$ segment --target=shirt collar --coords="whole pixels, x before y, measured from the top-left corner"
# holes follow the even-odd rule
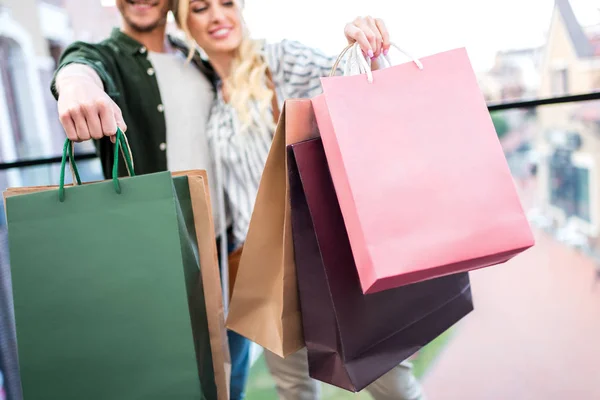
[[[142,54],[147,54],[147,50],[146,47],[136,40],[125,34],[118,28],[113,28],[110,38],[116,42],[117,46],[132,55],[137,53]],[[216,81],[216,75],[211,65],[207,61],[202,59],[196,50],[192,60],[196,65],[209,79],[213,85],[213,89]],[[171,45],[178,51],[182,52],[187,57],[188,48],[183,42],[167,34],[167,39]]]
[[[119,47],[131,54],[140,53],[142,48],[145,49],[145,48],[141,43],[122,32],[119,28],[113,28],[111,35],[111,39],[118,43]]]

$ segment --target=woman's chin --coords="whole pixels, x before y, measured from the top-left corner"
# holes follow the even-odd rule
[[[206,46],[201,46],[208,52],[206,53],[225,54],[231,53],[239,48],[241,41],[240,39],[237,40],[233,38],[228,38],[222,40],[214,41]]]

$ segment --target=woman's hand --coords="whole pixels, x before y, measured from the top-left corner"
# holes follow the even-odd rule
[[[349,23],[345,26],[344,32],[349,44],[358,42],[364,54],[372,59],[377,58],[381,54],[387,55],[390,46],[389,35],[383,19],[368,17],[358,17],[353,22]]]

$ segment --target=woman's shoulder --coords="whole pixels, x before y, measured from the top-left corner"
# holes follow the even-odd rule
[[[296,40],[285,39],[278,41],[274,41],[260,40],[262,49],[266,57],[272,57],[276,59],[281,59],[281,57],[299,57],[303,56],[306,51],[311,49],[309,47]]]

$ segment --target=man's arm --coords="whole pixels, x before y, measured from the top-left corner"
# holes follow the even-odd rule
[[[68,83],[74,79],[83,78],[87,78],[93,81],[99,88],[103,89],[104,87],[102,81],[94,69],[93,69],[87,65],[75,63],[73,63],[65,66],[58,70],[56,74],[55,81],[55,85],[56,93],[60,95],[60,87],[62,83]]]
[[[126,125],[123,120],[121,110],[105,91],[110,76],[106,71],[103,58],[100,53],[86,44],[76,43],[68,48],[63,55],[58,69],[54,77],[51,89],[58,102],[58,109],[60,120],[69,139],[78,142],[93,139],[101,139],[105,136],[111,137],[113,141],[118,127],[125,131]]]

